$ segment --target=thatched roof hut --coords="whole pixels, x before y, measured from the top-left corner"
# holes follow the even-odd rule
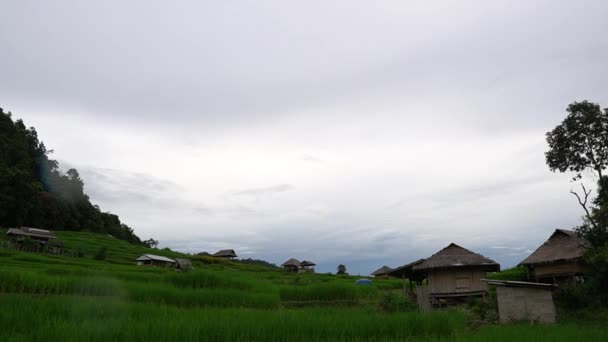
[[[312,267],[317,265],[315,263],[310,261],[305,260],[301,262],[300,261],[300,266],[303,267]]]
[[[409,279],[412,281],[421,282],[425,278],[423,272],[414,272],[413,267],[425,261],[427,259],[420,259],[413,262],[398,267],[391,270],[388,274],[390,276],[405,279]]]
[[[486,272],[499,271],[501,266],[494,261],[484,256],[452,243],[441,250],[418,264],[412,266],[412,272],[421,274],[427,278],[430,298],[460,297],[467,296],[484,295],[487,291],[487,285],[480,280],[486,278]]]
[[[297,259],[293,258],[292,258],[288,260],[281,265],[285,270],[292,272],[298,272],[299,268],[300,268],[301,264]]]
[[[586,251],[590,246],[589,242],[577,235],[576,232],[570,230],[556,229],[547,241],[546,241],[531,254],[519,264],[525,266],[532,271],[535,278],[540,281],[554,283],[560,278],[578,276],[591,272],[589,266],[584,263],[583,256]]]
[[[494,261],[484,256],[469,250],[453,243],[452,243],[417,265],[412,266],[414,271],[426,271],[434,269],[449,268],[474,267],[483,269],[489,272],[494,271],[500,271],[500,265]]]
[[[227,249],[225,250],[221,250],[212,255],[214,257],[223,258],[227,258],[229,259],[238,257],[237,256],[237,255],[233,249]]]
[[[393,269],[388,266],[385,265],[371,273],[371,275],[375,276],[376,277],[388,277],[389,272]]]

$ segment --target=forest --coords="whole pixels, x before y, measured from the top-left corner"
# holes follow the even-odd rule
[[[54,230],[85,231],[109,234],[116,238],[135,244],[143,244],[140,239],[129,226],[121,222],[117,215],[102,211],[97,205],[93,205],[84,191],[84,182],[76,169],[62,170],[58,162],[50,158],[53,151],[48,149],[40,139],[35,127],[28,128],[22,120],[13,120],[11,113],[0,108],[0,226],[9,227],[28,226]]]

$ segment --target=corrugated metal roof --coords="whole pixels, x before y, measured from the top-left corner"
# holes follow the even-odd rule
[[[149,254],[145,254],[136,259],[136,261],[140,261],[151,260],[161,261],[175,263],[175,260],[162,256],[155,255]]]

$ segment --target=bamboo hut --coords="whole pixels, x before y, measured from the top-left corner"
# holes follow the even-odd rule
[[[403,281],[403,289],[405,294],[408,295],[407,280],[409,280],[410,288],[410,292],[413,293],[413,283],[420,285],[425,278],[424,274],[422,272],[414,271],[413,267],[425,261],[427,259],[420,259],[413,262],[395,268],[388,272],[387,276],[392,277],[401,278]]]
[[[296,259],[294,258],[292,258],[288,260],[281,265],[286,271],[291,272],[295,272],[295,273],[299,272],[300,267],[301,263]]]
[[[371,275],[375,277],[376,278],[389,278],[389,272],[393,269],[388,266],[385,265],[371,273]]]
[[[233,249],[227,249],[225,250],[221,250],[212,255],[214,257],[221,258],[232,259],[237,257],[237,255]]]
[[[500,271],[500,265],[493,260],[452,243],[430,257],[419,263],[412,266],[412,272],[417,273],[419,277],[423,277],[427,279],[427,284],[426,289],[431,304],[442,303],[447,303],[451,301],[458,301],[459,298],[475,296],[485,296],[487,289],[486,283],[481,280],[486,278],[486,272]]]
[[[581,281],[583,276],[590,273],[591,269],[584,261],[583,256],[586,251],[590,246],[589,242],[579,237],[575,232],[570,230],[556,229],[548,239],[530,255],[519,264],[526,267],[537,282],[556,284],[569,279]]]
[[[136,259],[137,266],[147,266],[166,267],[170,267],[175,265],[176,261],[172,259],[162,256],[155,255],[149,254],[145,254]]]
[[[300,263],[300,272],[314,272],[314,266],[316,266],[316,264],[314,262],[305,260],[301,262]]]

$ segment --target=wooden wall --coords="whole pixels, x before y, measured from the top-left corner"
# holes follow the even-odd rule
[[[483,270],[473,268],[453,269],[439,269],[430,271],[428,277],[428,284],[431,294],[453,294],[480,291],[486,291],[487,289],[486,283],[480,280],[486,277],[486,272]]]
[[[534,274],[536,278],[540,278],[547,277],[573,274],[582,274],[589,273],[590,269],[588,265],[581,263],[573,261],[574,262],[563,262],[547,264],[541,264],[535,265],[534,270]]]

